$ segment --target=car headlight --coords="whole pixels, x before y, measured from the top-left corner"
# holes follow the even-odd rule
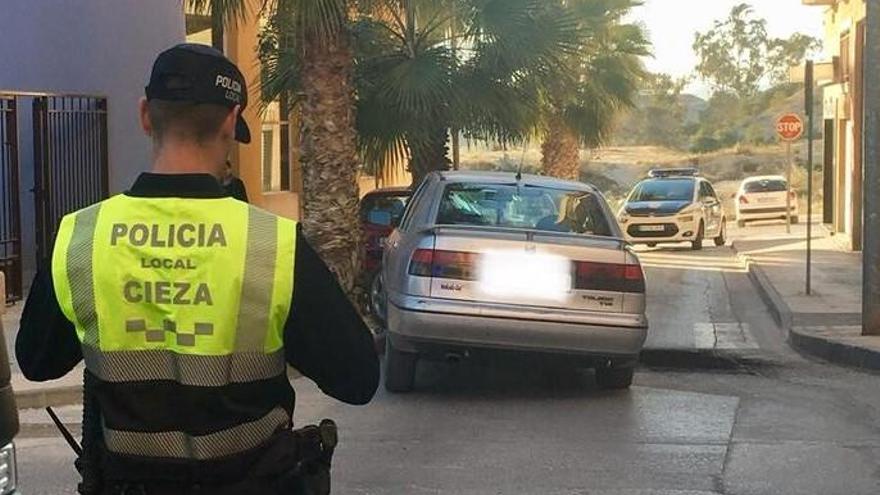
[[[683,222],[684,223],[689,223],[694,221],[694,216],[692,215],[686,215],[688,216],[683,216],[679,217],[679,221]]]
[[[15,491],[17,483],[17,475],[14,444],[8,444],[0,450],[0,495],[6,495]]]

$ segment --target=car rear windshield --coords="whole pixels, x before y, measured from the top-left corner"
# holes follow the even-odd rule
[[[687,179],[656,179],[645,181],[637,185],[632,194],[629,200],[634,202],[647,201],[693,201],[695,181]]]
[[[744,184],[744,192],[749,193],[780,192],[787,190],[787,181],[780,179],[766,179],[768,180],[751,181]]]
[[[556,232],[611,236],[612,232],[599,196],[589,192],[555,189],[546,187],[466,183],[447,185],[442,198],[436,224],[442,225],[462,225],[500,227]]]
[[[390,194],[367,195],[362,201],[360,210],[361,214],[361,218],[362,222],[393,225],[397,225],[402,217],[404,213],[409,196],[405,194],[396,195]]]

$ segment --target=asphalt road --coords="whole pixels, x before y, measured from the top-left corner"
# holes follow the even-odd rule
[[[571,372],[537,364],[505,359],[493,363],[429,364],[420,367],[417,392],[394,396],[382,391],[368,407],[348,407],[323,396],[309,380],[297,380],[297,424],[333,417],[341,424],[341,446],[334,466],[335,494],[579,494],[642,495],[766,494],[869,495],[880,493],[880,381],[876,376],[807,360],[789,350],[729,248],[708,248],[700,254],[677,248],[646,250],[642,255],[648,271],[651,326],[650,346],[656,355],[676,354],[670,368],[641,368],[630,391],[608,392],[597,390],[589,372]],[[73,493],[72,455],[36,413],[27,413],[24,437],[19,440],[21,484],[27,494]],[[718,368],[700,360],[690,361],[682,350],[714,354],[726,365]],[[74,421],[79,411],[68,407],[63,413]]]

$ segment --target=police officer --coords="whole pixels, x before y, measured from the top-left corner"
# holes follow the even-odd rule
[[[240,113],[247,106],[247,86],[241,72],[219,52],[205,46],[184,44],[168,49],[156,59],[140,110],[141,125],[154,144],[153,172],[141,174],[129,191],[64,217],[59,227],[50,270],[37,273],[24,309],[15,349],[19,365],[27,378],[38,381],[60,378],[84,359],[102,417],[101,468],[104,493],[164,494],[169,493],[289,493],[295,481],[290,475],[300,461],[301,437],[291,434],[294,393],[287,375],[287,363],[309,377],[327,394],[348,404],[366,404],[374,396],[380,369],[371,335],[335,279],[295,223],[227,197],[218,179],[224,174],[225,159],[235,142],[250,143],[250,132]]]

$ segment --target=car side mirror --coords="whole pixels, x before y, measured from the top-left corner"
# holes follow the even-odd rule
[[[367,221],[372,224],[386,226],[393,226],[393,220],[392,215],[390,212],[378,210],[374,210],[369,212],[368,216]]]

